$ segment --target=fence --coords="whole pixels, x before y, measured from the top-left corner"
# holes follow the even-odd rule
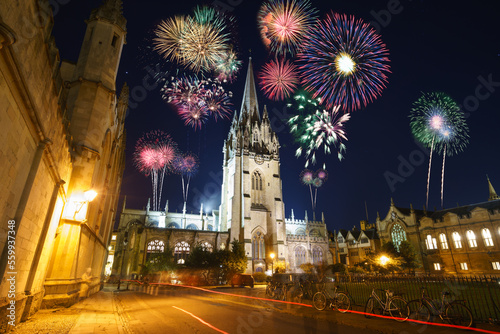
[[[500,277],[488,276],[451,277],[439,276],[425,276],[421,277],[393,276],[389,277],[336,275],[334,285],[339,285],[341,289],[348,292],[351,296],[355,305],[359,307],[364,307],[366,301],[370,295],[372,288],[389,289],[401,295],[408,301],[415,299],[419,299],[421,295],[420,287],[425,287],[430,297],[440,304],[442,292],[447,291],[451,293],[452,299],[457,300],[464,300],[467,306],[470,308],[475,322],[481,322],[500,323]]]

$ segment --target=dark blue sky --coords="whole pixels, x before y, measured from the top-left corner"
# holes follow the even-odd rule
[[[330,11],[349,14],[374,22],[390,52],[391,70],[387,87],[379,98],[362,110],[355,111],[346,126],[348,138],[345,159],[340,163],[333,154],[326,159],[329,179],[318,193],[317,215],[323,210],[329,229],[350,228],[366,218],[365,201],[371,223],[375,220],[377,211],[385,216],[392,196],[397,206],[422,208],[425,202],[428,155],[414,141],[410,132],[408,115],[413,102],[424,92],[444,91],[465,108],[470,132],[470,143],[464,152],[446,159],[444,208],[486,201],[488,196],[486,173],[500,192],[500,30],[497,23],[500,5],[493,1],[473,1],[464,6],[455,1],[383,0],[348,0],[326,1],[311,0],[313,6],[319,9],[321,18]],[[217,209],[220,202],[220,190],[223,141],[227,135],[230,121],[209,122],[201,132],[185,127],[174,112],[160,98],[160,86],[152,90],[144,80],[148,76],[145,46],[149,45],[146,37],[161,20],[176,14],[189,14],[195,5],[213,3],[194,1],[134,1],[124,0],[124,14],[127,19],[127,44],[124,48],[118,76],[118,90],[126,80],[132,91],[131,106],[126,122],[127,138],[127,160],[121,195],[127,195],[127,207],[143,208],[151,194],[151,181],[133,167],[132,158],[135,142],[146,131],[160,129],[170,134],[182,150],[200,154],[200,173],[192,180],[189,196],[189,209],[198,212],[200,202],[205,202],[205,208]],[[282,120],[294,113],[282,103],[270,102],[261,94],[259,98],[260,107],[266,104],[280,143],[281,169],[286,216],[293,207],[296,218],[303,218],[305,209],[311,214],[309,190],[298,181],[305,160],[294,157],[296,147]],[[233,92],[233,103],[239,111],[250,48],[254,66],[257,72],[269,57],[261,41],[255,20],[261,2],[252,0],[221,0],[219,2],[236,4],[232,11],[237,19],[241,54],[244,64],[237,81],[227,88]],[[56,8],[54,34],[62,58],[76,61],[90,11],[100,4],[101,0],[73,1]],[[170,200],[170,210],[182,209],[180,176],[167,175],[162,198]],[[440,157],[433,160],[429,208],[440,207],[440,183],[441,161]],[[152,70],[158,69],[150,62]]]

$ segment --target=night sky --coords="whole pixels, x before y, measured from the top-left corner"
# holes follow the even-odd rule
[[[410,132],[408,116],[413,103],[424,92],[441,91],[448,94],[464,108],[470,130],[470,143],[463,152],[446,160],[444,208],[486,201],[488,197],[486,173],[500,192],[500,30],[498,26],[499,4],[495,1],[473,1],[464,6],[455,1],[389,0],[346,0],[326,1],[312,0],[312,5],[318,9],[322,18],[330,11],[351,14],[375,24],[390,53],[391,71],[387,87],[376,101],[353,113],[346,125],[348,139],[345,159],[339,162],[334,153],[326,158],[329,179],[318,192],[317,217],[323,210],[329,229],[351,228],[368,215],[369,221],[374,222],[378,211],[383,218],[387,212],[392,196],[397,206],[422,208],[425,203],[428,153],[417,145]],[[151,182],[133,166],[132,157],[136,141],[144,132],[159,129],[171,135],[182,151],[190,151],[200,156],[200,171],[191,183],[187,210],[197,212],[202,201],[206,210],[219,209],[222,174],[222,147],[231,121],[209,121],[203,129],[196,132],[186,127],[176,114],[160,97],[160,84],[142,97],[144,77],[150,85],[148,66],[154,71],[164,69],[155,65],[147,50],[152,29],[163,19],[179,14],[191,14],[196,4],[208,4],[212,2],[188,1],[125,1],[124,8],[128,31],[119,69],[117,89],[126,81],[131,89],[131,106],[126,120],[127,142],[127,159],[121,194],[127,196],[127,207],[141,209],[151,195]],[[293,114],[293,110],[285,108],[285,103],[272,102],[260,94],[259,99],[260,110],[265,103],[280,141],[281,172],[286,216],[294,209],[295,217],[302,219],[306,209],[311,219],[311,205],[308,188],[300,183],[299,175],[304,167],[304,158],[297,159],[294,154],[297,147],[282,120]],[[220,0],[224,3],[238,4],[232,12],[237,17],[240,57],[244,62],[237,81],[227,87],[233,94],[233,103],[239,113],[250,49],[254,68],[257,72],[269,57],[259,35],[256,19],[261,2],[252,0],[232,1]],[[76,62],[86,26],[84,20],[88,18],[92,9],[100,5],[101,0],[73,0],[56,8],[54,34],[62,57]],[[176,174],[165,177],[162,206],[168,198],[171,211],[182,209],[181,179]],[[441,156],[433,159],[429,204],[429,210],[440,207]],[[387,17],[388,7],[395,13]]]

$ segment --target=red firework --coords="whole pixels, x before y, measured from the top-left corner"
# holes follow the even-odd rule
[[[260,83],[262,89],[267,97],[276,101],[283,100],[291,95],[297,87],[299,80],[296,66],[291,61],[280,59],[278,60],[273,60],[265,65],[259,75]]]

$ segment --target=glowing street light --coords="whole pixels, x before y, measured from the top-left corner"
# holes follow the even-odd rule
[[[390,258],[385,256],[381,256],[379,259],[379,261],[383,267],[384,266],[390,261]]]

